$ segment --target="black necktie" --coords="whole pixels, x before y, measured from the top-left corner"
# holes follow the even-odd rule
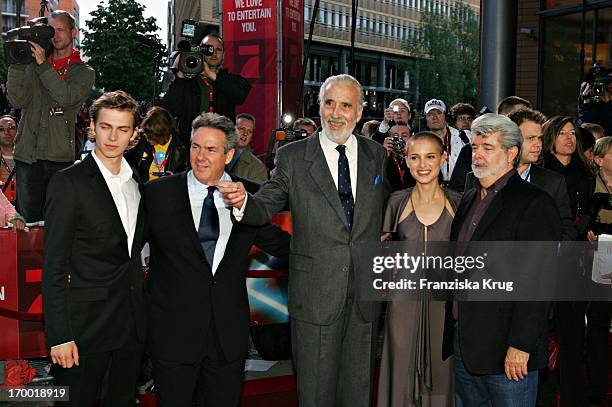
[[[339,152],[338,167],[338,189],[339,195],[348,223],[350,229],[352,228],[354,209],[354,198],[352,193],[350,173],[348,160],[346,154],[345,155],[346,146],[342,145],[338,145],[335,149]]]
[[[215,207],[213,194],[217,187],[208,187],[208,193],[203,203],[199,225],[197,233],[207,260],[212,269],[215,249],[219,234],[219,219],[216,207]]]

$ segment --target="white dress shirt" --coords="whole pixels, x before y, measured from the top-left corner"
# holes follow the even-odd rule
[[[326,136],[323,130],[319,134],[319,141],[336,188],[338,190],[338,161],[340,154],[336,149],[339,144],[332,141]],[[356,201],[357,169],[358,146],[358,142],[355,136],[352,133],[344,145],[346,146],[345,152],[349,165],[349,169],[351,181],[351,187],[354,201]],[[241,209],[235,208],[233,210],[233,214],[236,221],[241,222],[243,217],[248,198],[248,194],[247,192],[243,205]]]
[[[132,178],[133,174],[132,169],[124,158],[122,158],[119,175],[113,175],[99,159],[95,149],[92,155],[108,187],[113,199],[122,223],[124,229],[127,236],[128,252],[130,256],[134,238],[140,200],[141,196],[138,187],[138,183]]]
[[[222,195],[217,188],[213,195],[214,202],[219,216],[219,236],[215,248],[212,269],[212,274],[214,275],[224,255],[225,251],[232,229],[233,225],[230,214],[230,208],[225,205]],[[208,185],[202,183],[196,179],[191,169],[187,174],[188,194],[195,228],[197,232],[199,227],[202,209],[204,201],[208,193]],[[230,176],[224,172],[221,181],[232,181]]]
[[[336,149],[339,144],[332,141],[326,136],[324,131],[319,132],[319,141],[336,187],[338,189],[338,161],[340,154]],[[352,193],[355,201],[356,201],[357,169],[358,143],[355,136],[352,133],[344,145],[346,146],[345,153],[348,159]]]

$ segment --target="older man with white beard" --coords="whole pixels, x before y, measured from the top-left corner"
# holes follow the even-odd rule
[[[241,183],[219,183],[227,203],[234,206],[234,217],[244,223],[256,225],[265,223],[288,202],[292,216],[293,234],[291,248],[289,283],[289,311],[291,318],[293,356],[297,375],[300,407],[369,406],[371,393],[376,323],[380,310],[380,304],[362,301],[355,296],[357,291],[354,261],[360,243],[379,241],[384,206],[389,189],[385,179],[386,150],[375,141],[352,134],[362,114],[362,88],[351,75],[330,76],[322,85],[319,96],[322,130],[306,139],[288,144],[278,151],[277,172],[256,194],[247,196]]]
[[[547,324],[548,302],[519,302],[499,301],[495,302],[456,302],[447,316],[443,354],[444,358],[454,353],[455,391],[457,403],[466,406],[489,405],[500,407],[519,407],[535,405],[538,379],[538,370],[546,365],[548,357],[547,346]],[[516,170],[523,140],[518,126],[507,117],[496,114],[485,114],[472,122],[472,169],[477,179],[476,185],[465,193],[455,216],[451,231],[451,241],[558,241],[561,236],[561,220],[555,203],[547,193],[523,180]],[[554,270],[541,270],[548,273]]]

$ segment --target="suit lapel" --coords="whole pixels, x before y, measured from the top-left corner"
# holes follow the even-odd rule
[[[535,184],[533,185],[541,186],[543,185],[542,172],[538,167],[532,164],[530,168],[530,171],[529,175],[530,179],[530,183]]]
[[[113,223],[113,230],[119,230],[121,234],[122,239],[125,243],[123,246],[127,255],[127,236],[124,228],[114,200],[106,182],[97,164],[92,156],[93,152],[83,160],[87,172],[91,180],[90,186],[92,194],[91,196],[97,197],[97,201],[100,206],[104,208],[112,208],[107,211],[109,221]]]
[[[191,209],[191,205],[189,197],[188,186],[188,179],[187,175],[188,171],[180,173],[176,184],[178,188],[175,194],[176,200],[176,212],[178,216],[177,225],[184,225],[185,233],[195,250],[204,258],[205,255],[197,234],[197,229],[194,224],[194,221]]]
[[[145,223],[144,218],[144,200],[143,187],[139,176],[137,171],[132,168],[133,172],[133,178],[137,183],[140,196],[139,204],[138,208],[136,225],[134,235],[134,241],[133,239],[131,258],[141,255],[137,250],[142,245],[142,241],[143,231]]]
[[[464,194],[454,219],[451,232],[451,240],[455,240],[457,239],[463,223],[468,212],[472,205],[477,194],[477,188],[470,188]]]
[[[357,230],[362,221],[367,222],[370,212],[368,208],[372,198],[371,194],[373,190],[374,178],[377,175],[383,176],[383,174],[378,174],[373,156],[366,142],[356,135],[358,147],[357,176],[357,183],[355,205],[353,230]]]
[[[341,203],[336,185],[335,185],[322,149],[319,141],[320,133],[316,133],[315,135],[307,139],[307,144],[305,156],[305,160],[310,162],[309,172],[314,182],[321,191],[322,195],[328,202],[333,209],[344,224],[348,229],[348,222]]]
[[[492,222],[493,222],[504,207],[503,202],[503,195],[504,191],[502,188],[494,198],[487,209],[483,217],[477,227],[471,239],[473,241],[480,240],[481,236],[485,233]]]

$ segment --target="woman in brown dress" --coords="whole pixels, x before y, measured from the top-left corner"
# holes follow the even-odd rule
[[[452,360],[442,361],[442,343],[444,320],[444,303],[440,301],[414,300],[397,300],[388,304],[385,326],[385,333],[378,391],[378,407],[453,407]],[[425,242],[448,241],[454,215],[461,198],[461,194],[442,188],[438,182],[439,171],[447,158],[441,139],[432,132],[420,132],[409,138],[406,147],[406,160],[412,176],[416,181],[415,187],[396,192],[391,195],[385,215],[383,240],[395,240]]]

